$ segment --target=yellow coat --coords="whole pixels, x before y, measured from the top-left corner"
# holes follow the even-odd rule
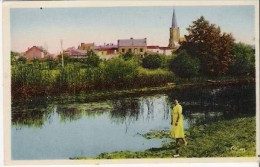
[[[171,136],[174,138],[184,138],[184,128],[183,123],[182,106],[179,104],[177,104],[173,109],[171,114],[172,124],[173,122],[171,129]],[[179,120],[177,126],[175,124],[177,120],[178,114],[179,116]]]

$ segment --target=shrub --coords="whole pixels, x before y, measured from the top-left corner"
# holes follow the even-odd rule
[[[137,69],[138,65],[135,60],[130,60],[126,61],[119,57],[115,58],[112,58],[105,62],[104,67],[104,73],[105,81],[108,87],[109,86],[115,87],[117,86],[122,87],[126,86],[127,87],[133,84],[132,80],[136,77],[137,73]]]
[[[121,57],[125,60],[129,60],[135,56],[131,51],[130,51],[126,52],[126,53],[121,55]]]
[[[230,73],[234,75],[244,75],[249,74],[254,75],[255,71],[255,54],[252,48],[248,45],[241,43],[237,43],[239,44],[235,44],[233,48],[234,57],[234,61],[232,63],[230,67]]]
[[[174,79],[174,74],[170,71],[163,69],[149,69],[141,68],[142,67],[138,68],[138,74],[135,83],[137,87],[144,86],[157,86],[165,84],[173,81]]]
[[[187,54],[188,53],[184,50],[182,51],[181,51],[177,54],[176,58],[172,59],[169,64],[169,69],[174,72],[174,73],[180,77],[192,77],[198,75],[199,70],[200,68],[200,64],[199,59],[191,57],[191,56]]]
[[[162,63],[162,61],[161,57],[157,54],[151,54],[146,56],[145,56],[142,61],[142,67],[150,69],[155,69],[160,67]]]
[[[92,51],[88,51],[86,57],[86,64],[91,67],[98,67],[102,60],[101,60],[99,56],[98,56],[91,50]]]

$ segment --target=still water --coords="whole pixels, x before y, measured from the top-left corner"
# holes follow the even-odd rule
[[[254,85],[246,85],[248,86],[199,88],[179,89],[175,89],[170,92],[166,93],[150,95],[142,95],[130,97],[125,97],[93,102],[74,102],[59,103],[57,100],[43,99],[35,99],[29,102],[13,102],[12,107],[11,152],[13,160],[65,159],[76,157],[95,157],[101,153],[126,150],[135,151],[145,150],[154,147],[161,147],[162,142],[168,141],[165,139],[152,139],[148,140],[139,135],[155,130],[170,130],[170,112],[172,108],[172,100],[177,97],[183,107],[184,121],[184,126],[186,130],[191,126],[196,126],[197,124],[206,123],[222,119],[231,119],[242,115],[255,114],[255,89]]]

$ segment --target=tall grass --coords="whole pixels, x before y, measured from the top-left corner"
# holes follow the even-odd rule
[[[174,74],[171,72],[165,69],[156,69],[152,70],[139,67],[138,70],[138,74],[136,78],[135,84],[137,87],[140,86],[158,86],[162,85],[166,83],[173,82],[175,78]]]
[[[85,67],[79,62],[68,62],[64,67],[56,66],[56,68],[50,67],[48,63],[39,61],[30,63],[17,63],[12,66],[12,97],[17,98],[21,97],[28,98],[35,96],[43,96],[56,95],[62,93],[74,93],[87,92],[95,90],[108,90],[143,87],[155,86],[159,86],[169,82],[173,82],[174,78],[173,73],[165,69],[161,69],[151,70],[142,68],[138,59],[132,58],[134,59],[124,60],[123,58],[117,57],[118,58],[113,58],[103,62],[97,67]]]

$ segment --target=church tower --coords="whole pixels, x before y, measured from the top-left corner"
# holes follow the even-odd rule
[[[173,10],[172,22],[172,26],[170,28],[170,33],[169,46],[168,44],[169,48],[174,49],[176,49],[178,47],[180,38],[180,34],[179,27],[177,27],[177,23],[175,14],[175,10]]]

